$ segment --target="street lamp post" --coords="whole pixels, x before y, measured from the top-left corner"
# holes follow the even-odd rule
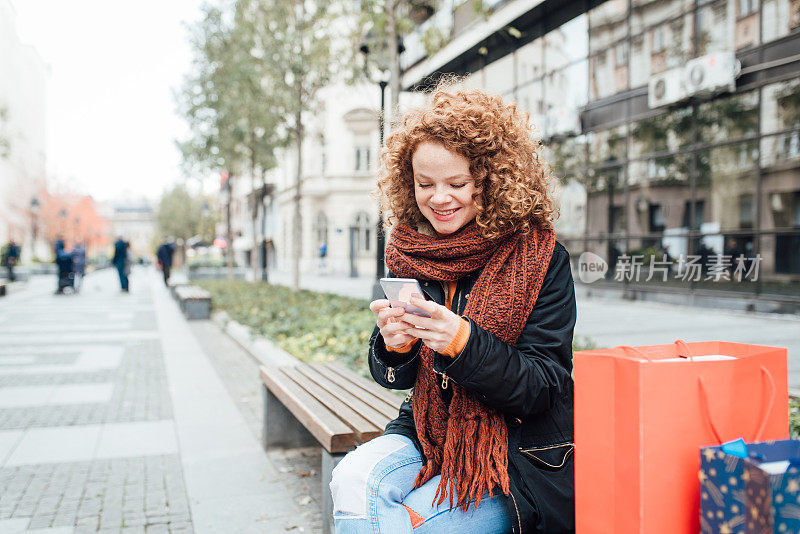
[[[385,74],[388,70],[388,59],[386,55],[386,43],[376,43],[375,37],[368,33],[361,45],[360,50],[364,55],[364,70],[367,78],[371,80],[369,65],[369,57],[373,47],[377,48],[376,61],[380,74],[378,82],[380,93],[379,136],[379,146],[378,161],[380,161],[380,152],[383,148],[385,128],[385,91],[388,84]],[[378,211],[378,218],[376,226],[376,275],[372,292],[373,299],[385,298],[379,280],[385,276],[385,238],[382,209],[379,204]],[[403,51],[402,44],[398,42],[398,53]]]

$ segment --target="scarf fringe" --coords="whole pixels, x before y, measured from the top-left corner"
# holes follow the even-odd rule
[[[385,258],[395,276],[446,281],[458,280],[468,273],[482,269],[464,313],[484,329],[508,343],[515,343],[535,303],[555,245],[555,236],[551,226],[538,228],[529,235],[518,235],[510,230],[494,240],[484,238],[475,224],[469,224],[451,236],[440,238],[423,235],[404,224],[394,227]],[[417,475],[414,486],[418,488],[436,476],[441,476],[432,504],[439,506],[448,498],[452,510],[454,503],[466,512],[472,502],[477,508],[485,492],[492,496],[497,489],[507,495],[511,492],[508,471],[508,432],[503,415],[484,405],[462,387],[452,383],[453,393],[449,408],[443,401],[433,370],[434,352],[423,345],[414,390],[413,416],[418,437],[427,462]]]

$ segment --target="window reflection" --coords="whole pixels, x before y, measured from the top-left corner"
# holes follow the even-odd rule
[[[764,42],[775,40],[788,34],[794,29],[800,26],[800,10],[797,9],[797,3],[790,0],[762,0],[762,35]]]
[[[472,75],[485,89],[517,101],[519,108],[527,112],[544,144],[541,155],[550,164],[562,214],[556,225],[559,236],[581,250],[594,251],[610,261],[626,251],[648,257],[700,254],[705,258],[728,253],[763,254],[764,290],[786,291],[786,280],[794,281],[794,292],[800,294],[800,278],[783,276],[800,274],[800,81],[796,78],[738,94],[702,95],[690,102],[654,109],[643,107],[641,97],[652,75],[683,65],[695,57],[714,52],[744,50],[758,45],[761,31],[764,43],[789,35],[800,27],[796,0],[609,0]]]
[[[693,0],[662,0],[658,1],[648,0],[632,0],[631,27],[633,33],[637,34],[658,23],[672,19],[685,13],[693,8]]]
[[[555,70],[577,61],[585,61],[588,54],[588,20],[585,14],[566,23],[557,29],[544,36],[547,44],[547,70]]]
[[[758,126],[758,93],[753,91],[744,94],[718,98],[698,106],[697,121],[701,139],[706,142],[729,140],[755,134]]]
[[[641,120],[633,124],[631,130],[631,157],[639,157],[647,154],[679,149],[692,143],[693,132],[692,127],[692,110],[688,106],[677,110]]]
[[[545,72],[544,59],[544,38],[539,38],[524,46],[516,51],[517,75],[517,83],[521,85],[529,83],[534,80],[541,78]]]
[[[800,80],[789,81],[765,86],[762,90],[761,127],[763,133],[771,133],[786,129],[800,126]]]
[[[755,141],[718,147],[700,152],[697,158],[696,198],[703,201],[705,205],[705,218],[700,230],[707,233],[725,230],[753,229],[755,215],[753,199],[756,181],[755,163],[757,151]]]
[[[627,36],[627,26],[628,4],[627,0],[608,0],[599,6],[589,11],[589,48],[591,52],[607,48],[614,43],[623,39]]]

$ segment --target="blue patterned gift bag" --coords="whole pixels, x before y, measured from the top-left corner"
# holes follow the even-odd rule
[[[700,523],[702,533],[732,534],[737,533],[759,534],[782,533],[800,533],[800,440],[785,440],[743,444],[741,440],[719,446],[702,448],[699,477],[701,486]]]

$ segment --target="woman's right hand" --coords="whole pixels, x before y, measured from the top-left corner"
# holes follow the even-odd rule
[[[413,328],[413,325],[397,319],[405,313],[404,308],[391,308],[388,300],[384,299],[380,299],[370,302],[370,310],[378,315],[376,323],[384,340],[385,345],[392,348],[400,348],[417,339],[416,337],[406,333],[406,328]]]

